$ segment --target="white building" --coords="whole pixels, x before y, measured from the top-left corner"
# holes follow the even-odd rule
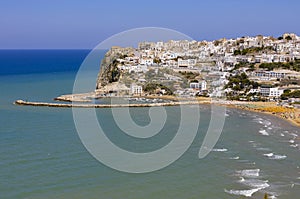
[[[277,98],[281,96],[284,92],[284,90],[282,89],[277,88],[279,87],[274,88],[266,87],[262,87],[260,90],[261,95],[267,97],[273,97]]]
[[[191,84],[190,82],[190,88],[196,89],[200,89],[200,83],[196,82],[192,82]]]
[[[194,82],[190,83],[190,88],[194,89],[198,89],[202,91],[207,91],[207,82],[205,81],[200,82],[202,83]]]
[[[153,65],[153,59],[151,58],[141,58],[140,60],[140,64],[143,65],[148,65],[146,66]]]
[[[184,60],[180,58],[178,60],[178,67],[189,68],[191,68],[196,65],[196,59],[190,59]]]
[[[284,90],[283,89],[275,88],[270,88],[269,98],[270,97],[274,97],[278,98],[279,97],[284,93]]]
[[[206,91],[207,89],[207,82],[206,81],[202,81],[201,84],[201,91]]]
[[[142,86],[134,85],[136,84],[131,84],[130,90],[132,95],[141,95],[143,92]]]

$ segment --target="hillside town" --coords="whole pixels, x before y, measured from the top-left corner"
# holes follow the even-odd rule
[[[224,97],[230,100],[251,101],[286,101],[299,103],[300,81],[300,37],[291,33],[287,33],[277,38],[259,35],[254,37],[242,37],[234,39],[223,39],[212,41],[190,41],[184,40],[180,41],[156,42],[140,42],[137,48],[127,47],[128,48],[116,47],[112,47],[106,54],[105,58],[103,59],[96,90],[99,95],[111,96],[120,95],[140,96],[152,94],[157,95],[174,95],[184,97],[195,96]]]

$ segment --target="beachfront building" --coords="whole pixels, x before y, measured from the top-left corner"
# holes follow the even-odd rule
[[[196,82],[192,82],[191,84],[190,82],[190,88],[195,89],[200,89],[200,83]]]
[[[270,90],[269,97],[273,97],[278,98],[284,93],[284,90],[283,89],[279,89],[278,87],[274,88],[270,88]]]
[[[284,89],[281,89],[277,87],[273,88],[270,86],[263,86],[262,88],[261,86],[260,93],[261,95],[265,97],[276,98],[278,98],[284,93]]]
[[[203,91],[207,91],[207,83],[205,80],[200,83],[196,82],[191,82],[190,84],[190,88],[199,90]]]
[[[201,91],[207,91],[207,82],[205,80],[201,82]]]

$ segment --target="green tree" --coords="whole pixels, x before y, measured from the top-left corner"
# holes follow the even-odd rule
[[[153,60],[153,64],[154,63],[158,64],[161,63],[161,59],[160,59],[157,57],[156,56]]]
[[[289,35],[284,38],[288,41],[292,40],[291,35],[290,37]]]

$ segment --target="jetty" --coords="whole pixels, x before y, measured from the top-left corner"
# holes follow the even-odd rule
[[[196,100],[194,101],[179,101],[173,102],[153,103],[145,103],[125,104],[95,104],[87,103],[89,104],[77,103],[69,103],[71,104],[63,103],[57,103],[37,102],[33,102],[21,100],[17,100],[13,103],[16,105],[29,106],[36,106],[51,107],[70,108],[111,108],[130,107],[150,107],[169,106],[189,105],[193,105],[202,104],[205,102]]]

